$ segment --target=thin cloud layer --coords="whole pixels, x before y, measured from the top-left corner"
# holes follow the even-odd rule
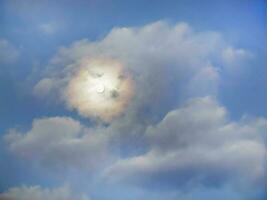
[[[0,38],[0,64],[7,64],[14,63],[17,59],[19,55],[19,52],[16,47],[7,40],[2,38]]]
[[[69,188],[65,186],[53,189],[43,188],[39,186],[32,186],[26,187],[28,186],[20,186],[22,187],[17,187],[11,188],[7,191],[3,193],[0,193],[0,200],[51,200],[89,200],[89,198],[85,195],[78,196],[73,194],[72,193]]]

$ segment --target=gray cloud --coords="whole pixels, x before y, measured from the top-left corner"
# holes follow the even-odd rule
[[[51,189],[43,188],[39,186],[32,186],[26,187],[28,186],[20,186],[22,187],[17,187],[11,188],[7,191],[3,193],[0,193],[0,200],[51,200],[74,200],[72,199],[79,200],[89,200],[87,196],[83,195],[79,196],[73,195],[69,188],[65,186],[57,188]]]
[[[35,119],[30,130],[25,133],[21,133],[17,130],[10,130],[8,134],[6,134],[5,139],[9,146],[10,150],[21,157],[38,161],[50,167],[76,167],[88,169],[96,169],[110,160],[112,156],[108,156],[107,141],[108,137],[104,135],[99,131],[87,128],[79,122],[67,117],[53,117],[47,118]]]
[[[60,100],[68,104],[68,99],[63,95],[69,82],[85,58],[91,58],[105,57],[115,59],[122,63],[127,70],[131,73],[135,82],[135,96],[125,113],[131,115],[149,123],[158,120],[162,117],[171,109],[189,97],[210,95],[211,94],[216,95],[220,78],[220,71],[225,69],[227,64],[223,55],[226,53],[229,46],[217,32],[195,32],[187,23],[180,23],[171,25],[163,21],[159,21],[142,27],[133,27],[115,28],[101,40],[97,41],[80,40],[74,43],[69,47],[62,47],[51,61],[44,74],[44,78],[37,83],[34,88],[34,93],[38,95],[48,94],[46,97],[58,95]],[[231,48],[231,62],[235,60],[235,55],[239,55],[241,50]],[[246,51],[242,49],[242,58],[246,56]]]
[[[242,193],[257,190],[266,184],[266,136],[267,120],[263,118],[249,119],[244,118],[237,122],[230,120],[227,116],[227,110],[211,97],[191,99],[184,105],[168,113],[159,123],[146,127],[140,140],[133,140],[132,135],[126,132],[125,140],[130,139],[132,144],[126,148],[127,141],[120,141],[121,134],[117,135],[116,131],[122,131],[132,126],[121,128],[117,122],[108,127],[97,127],[93,129],[87,128],[71,118],[63,117],[58,117],[38,119],[34,121],[31,129],[25,133],[19,133],[15,130],[11,130],[5,137],[11,151],[24,158],[36,160],[46,165],[53,166],[81,168],[94,172],[98,171],[105,180],[112,183],[124,183],[145,187],[164,187],[179,190],[194,188],[201,186],[208,187],[220,186],[229,184],[238,189],[243,188]],[[132,132],[138,135],[140,128],[136,127]],[[136,153],[127,155],[127,151]],[[143,151],[138,151],[139,147]],[[125,152],[120,155],[120,151]]]
[[[147,152],[136,156],[119,160],[117,163],[107,169],[104,174],[107,179],[112,181],[127,182],[133,184],[151,186],[159,186],[166,185],[171,187],[178,188],[201,184],[208,186],[220,185],[226,183],[233,183],[237,185],[248,184],[257,184],[261,185],[266,179],[265,173],[266,151],[266,145],[263,138],[266,137],[267,119],[257,119],[250,121],[241,120],[240,122],[234,122],[227,119],[227,111],[213,99],[209,97],[205,97],[192,100],[184,106],[168,113],[163,120],[156,125],[149,126],[145,134],[149,147]]]
[[[116,145],[134,152],[143,150],[143,134],[147,126],[158,122],[172,109],[178,106],[184,102],[189,98],[208,95],[216,95],[218,90],[218,86],[220,79],[220,73],[226,66],[222,54],[229,46],[217,32],[195,32],[187,23],[180,23],[171,25],[163,21],[159,21],[142,27],[133,27],[115,28],[102,39],[98,41],[81,40],[73,43],[70,47],[61,47],[58,52],[51,60],[44,73],[43,78],[35,85],[34,90],[35,94],[44,98],[52,98],[64,102],[68,108],[69,101],[64,94],[70,81],[79,68],[84,59],[88,59],[103,57],[111,58],[120,62],[132,76],[134,83],[134,96],[122,114],[120,118],[113,120],[104,132],[115,137]],[[221,61],[218,67],[217,64],[219,59]],[[233,52],[238,50],[231,48]]]

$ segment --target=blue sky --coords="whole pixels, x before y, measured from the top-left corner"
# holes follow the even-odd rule
[[[10,198],[15,200],[34,199],[84,199],[109,200],[160,199],[168,200],[177,199],[188,200],[217,199],[266,199],[266,171],[267,119],[266,94],[267,72],[266,66],[267,48],[266,31],[267,9],[267,2],[263,0],[205,1],[126,1],[62,0],[58,1],[42,0],[35,1],[3,0],[0,4],[0,103],[0,199]],[[88,87],[97,82],[95,94],[86,94],[79,74],[92,70],[91,66],[94,62],[98,63],[98,69],[109,78],[90,83]],[[114,79],[113,74],[124,77],[122,82]],[[101,105],[91,100],[100,97]],[[88,103],[83,104],[80,98],[84,98]],[[107,68],[102,64],[109,63]],[[104,112],[102,105],[106,106]]]

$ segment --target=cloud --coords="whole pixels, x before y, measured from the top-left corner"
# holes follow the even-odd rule
[[[131,135],[125,131],[125,137],[131,141],[131,145],[126,145],[125,141],[118,142],[120,136],[113,133],[117,131],[121,131],[121,127],[113,122],[111,126],[103,127],[87,128],[71,118],[63,117],[55,117],[38,119],[34,120],[32,128],[25,133],[21,133],[16,130],[10,130],[5,137],[11,151],[23,158],[35,160],[52,167],[84,169],[93,172],[98,172],[97,176],[110,183],[129,184],[144,188],[153,188],[158,187],[181,191],[190,191],[195,188],[202,187],[207,188],[231,186],[248,196],[259,191],[259,197],[266,195],[260,189],[266,185],[266,141],[267,119],[263,118],[248,119],[244,117],[239,121],[233,121],[228,118],[226,109],[222,106],[212,97],[203,97],[189,100],[182,106],[171,111],[158,123],[147,126],[143,132],[141,140],[131,139]],[[140,128],[135,127],[134,133]]]
[[[234,62],[238,62],[243,60],[247,58],[249,58],[253,55],[251,53],[243,49],[234,49],[233,47],[229,47],[225,49],[224,49],[222,53],[222,56],[224,60],[227,64],[233,64]]]
[[[69,188],[65,186],[57,188],[51,189],[43,188],[39,186],[28,186],[30,187],[24,186],[20,186],[22,187],[15,187],[8,189],[9,190],[3,193],[0,193],[0,200],[48,200],[46,199],[53,200],[74,200],[72,199],[79,200],[89,200],[89,199],[86,195],[78,196],[72,194]]]
[[[226,47],[222,52],[222,58],[225,65],[226,71],[232,73],[238,73],[243,68],[240,66],[244,66],[246,62],[253,58],[253,54],[250,52],[243,49],[236,49],[232,47]]]
[[[2,38],[0,38],[0,63],[5,64],[10,63],[14,63],[17,59],[19,55],[19,51],[7,40]]]
[[[266,156],[266,140],[265,131],[267,127],[267,121],[263,118],[256,118],[252,120],[242,119],[238,121],[230,120],[227,115],[227,110],[216,99],[223,72],[247,59],[250,55],[246,50],[236,49],[227,43],[218,32],[196,32],[186,23],[171,25],[163,21],[159,21],[140,27],[132,27],[114,28],[103,38],[97,41],[81,40],[75,42],[68,47],[62,47],[52,59],[43,74],[43,78],[37,82],[34,88],[34,93],[45,98],[58,97],[53,99],[65,104],[68,109],[76,109],[77,113],[83,117],[94,118],[92,112],[85,114],[71,103],[72,98],[76,98],[77,94],[69,90],[72,82],[83,67],[84,60],[111,59],[121,64],[130,76],[134,86],[134,95],[122,112],[107,124],[103,124],[93,120],[90,129],[72,118],[64,117],[55,117],[35,119],[30,130],[25,132],[17,130],[9,131],[5,137],[11,151],[22,157],[37,160],[44,164],[76,167],[90,169],[98,169],[106,181],[132,184],[144,187],[165,187],[179,190],[186,188],[217,186],[232,184],[236,186],[251,185],[260,187],[266,184],[265,168]],[[81,87],[83,92],[89,88]]]
[[[83,168],[88,170],[92,169],[96,169],[108,162],[113,157],[108,156],[107,141],[107,137],[101,133],[99,133],[92,129],[87,128],[79,122],[67,117],[51,117],[49,118],[45,118],[35,119],[30,130],[25,133],[22,133],[15,129],[11,130],[6,134],[5,139],[9,146],[10,151],[23,158],[34,160],[41,162],[43,165],[51,167],[74,167]]]
[[[42,24],[39,26],[39,30],[45,34],[50,35],[54,34],[57,30],[57,26],[59,26],[54,22],[55,23],[50,22],[52,23],[46,23]]]
[[[49,78],[45,78],[43,79],[36,84],[34,88],[34,94],[37,96],[42,97],[48,95],[54,86],[53,87],[54,81]]]
[[[220,79],[220,71],[226,69],[227,62],[224,62],[223,54],[229,46],[223,39],[218,32],[195,32],[187,23],[180,23],[171,25],[163,21],[160,21],[140,27],[133,27],[113,28],[103,39],[96,41],[82,40],[75,42],[69,47],[62,47],[50,62],[45,71],[43,79],[38,82],[34,88],[35,94],[40,94],[43,89],[44,84],[49,80],[49,89],[46,97],[57,95],[59,101],[69,104],[69,98],[64,95],[69,83],[80,68],[83,60],[87,58],[93,59],[101,57],[116,60],[121,63],[124,67],[132,75],[135,86],[135,96],[124,113],[130,113],[137,118],[141,119],[145,117],[145,121],[158,120],[172,108],[182,102],[189,97],[212,95],[216,95],[218,91],[218,86]],[[235,55],[241,53],[235,53],[231,56],[231,60],[235,60]],[[233,53],[239,51],[232,48]]]
[[[127,182],[133,184],[147,186],[165,186],[173,188],[178,188],[195,187],[199,185],[212,186],[219,186],[225,183],[232,183],[239,186],[244,184],[255,184],[259,186],[266,182],[266,170],[265,166],[266,158],[266,143],[263,141],[266,136],[267,120],[261,118],[250,121],[242,120],[238,122],[229,121],[225,108],[219,105],[216,100],[210,97],[198,98],[190,101],[184,106],[169,112],[159,124],[148,126],[145,136],[149,147],[145,153],[128,158],[122,159],[112,166],[105,170],[105,178],[112,181]]]

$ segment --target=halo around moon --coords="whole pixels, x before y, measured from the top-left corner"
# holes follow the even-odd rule
[[[124,110],[128,104],[133,95],[133,82],[131,77],[129,73],[124,70],[123,65],[119,62],[115,60],[111,59],[88,59],[83,61],[79,69],[73,76],[69,82],[67,87],[65,91],[65,95],[67,100],[68,105],[76,110],[83,116],[91,118],[97,118],[107,122],[120,115]]]

